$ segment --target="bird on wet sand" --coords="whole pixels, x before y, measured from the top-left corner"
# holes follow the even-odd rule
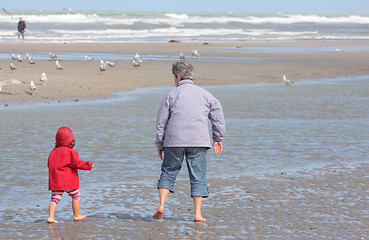
[[[33,81],[31,81],[29,88],[31,91],[31,92],[36,91],[37,91],[37,89]]]
[[[105,71],[106,69],[106,63],[102,60],[101,59],[99,67],[100,71]]]
[[[16,66],[12,63],[10,63],[10,69],[12,70],[16,70]]]
[[[41,74],[40,79],[39,79],[42,83],[43,84],[47,81],[47,77],[45,72]]]
[[[49,52],[50,59],[51,58],[53,59],[56,58],[58,57],[53,53]]]
[[[200,57],[200,55],[196,49],[194,51],[193,49],[192,55],[196,57]]]
[[[284,84],[289,85],[293,83],[293,82],[288,79],[287,79],[285,75],[283,75],[283,80],[282,80]]]
[[[56,66],[57,70],[62,70],[63,68],[59,63],[58,59],[57,61],[56,59]]]

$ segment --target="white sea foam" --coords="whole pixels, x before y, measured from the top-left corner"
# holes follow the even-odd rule
[[[303,23],[320,23],[318,24],[331,23],[337,24],[340,23],[348,23],[365,24],[369,23],[369,16],[359,16],[355,15],[347,16],[339,16],[333,17],[314,15],[280,15],[282,16],[268,17],[263,18],[251,16],[243,19],[241,22],[258,24],[265,23],[286,24]]]
[[[16,31],[17,16],[22,16],[27,25],[26,40],[33,42],[73,42],[90,41],[117,42],[138,40],[143,41],[168,41],[171,37],[184,41],[230,41],[253,40],[289,40],[312,39],[369,39],[369,33],[366,28],[369,23],[369,15],[337,15],[299,14],[285,14],[281,13],[269,14],[223,13],[145,13],[123,12],[88,12],[66,11],[31,11],[23,12],[14,10],[9,12],[14,16],[14,20],[4,13],[0,13],[0,42],[6,42],[13,41]]]
[[[248,14],[242,15],[226,15],[222,14],[209,16],[197,14],[191,15],[183,14],[167,13],[158,15],[136,16],[128,16],[124,14],[118,15],[100,15],[97,13],[88,14],[78,13],[65,13],[63,14],[32,14],[26,15],[22,14],[23,18],[29,22],[36,23],[102,23],[106,22],[110,24],[115,23],[120,24],[124,24],[127,22],[137,22],[135,21],[146,23],[152,21],[156,23],[166,23],[170,24],[173,20],[178,22],[181,21],[184,23],[227,23],[234,22],[255,24],[268,23],[282,24],[305,23],[341,23],[364,24],[369,24],[369,16],[365,15],[337,15],[331,16],[311,14],[285,14],[263,15],[252,15]],[[18,20],[11,19],[8,15],[0,14],[0,23],[5,22],[13,22]]]
[[[164,15],[171,18],[180,19],[187,19],[190,17],[186,14],[181,14],[169,13]]]
[[[108,35],[112,37],[126,37],[131,35],[137,37],[147,37],[170,36],[203,36],[210,35],[214,36],[223,35],[230,35],[232,34],[248,36],[273,35],[286,35],[293,36],[313,34],[319,33],[315,31],[291,32],[286,31],[280,32],[274,31],[271,29],[260,29],[258,30],[252,29],[193,29],[195,28],[186,29],[171,27],[165,28],[146,30],[140,30],[118,29],[94,30],[77,30],[73,31],[61,30],[48,30],[62,36],[71,36],[75,35],[77,36],[84,35],[88,36],[92,38],[99,38],[99,36],[104,36]]]

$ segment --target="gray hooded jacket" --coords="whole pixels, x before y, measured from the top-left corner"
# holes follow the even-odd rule
[[[158,150],[162,150],[166,147],[202,147],[211,148],[211,143],[209,135],[208,118],[212,125],[212,133],[213,141],[220,142],[223,140],[223,135],[225,131],[225,120],[221,104],[213,95],[204,89],[194,84],[192,80],[185,79],[178,82],[177,87],[171,91],[164,99],[159,109],[156,124],[156,144]]]

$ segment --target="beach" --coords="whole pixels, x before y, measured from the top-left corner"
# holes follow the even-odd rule
[[[3,86],[0,94],[1,140],[4,144],[0,166],[1,192],[7,192],[0,200],[0,239],[282,239],[369,239],[368,198],[369,169],[367,148],[369,99],[368,81],[369,69],[369,41],[294,41],[283,42],[89,43],[0,43],[0,52],[10,57],[0,60],[0,80],[17,79],[25,83]],[[207,223],[193,223],[193,205],[189,193],[189,182],[185,165],[178,176],[175,194],[169,195],[162,221],[151,218],[157,207],[158,194],[156,185],[160,172],[160,165],[155,146],[155,122],[156,112],[163,97],[175,85],[170,65],[178,59],[181,51],[195,68],[195,83],[209,90],[219,99],[224,109],[227,125],[223,154],[215,156],[210,150],[208,156],[208,182],[211,196],[203,202],[203,213]],[[69,196],[65,194],[56,211],[57,224],[48,224],[46,220],[50,194],[48,190],[47,157],[54,144],[56,129],[64,124],[70,126],[77,139],[76,149],[83,160],[90,160],[96,165],[92,172],[80,171],[81,213],[88,214],[87,220],[73,222]],[[25,58],[26,52],[35,57],[36,65],[9,59],[12,54],[20,54]],[[106,71],[99,71],[99,60],[113,60],[116,67],[107,67]],[[63,57],[58,57],[63,70],[56,70],[55,61],[48,57],[49,51]],[[132,60],[137,51],[144,62],[138,67],[132,67]],[[104,59],[84,60],[84,55],[99,56],[103,53]],[[38,79],[44,71],[49,79],[43,85]],[[283,75],[295,83],[285,86],[282,82]],[[35,82],[38,91],[29,91],[30,80]],[[194,49],[198,50],[200,57],[191,56]],[[16,65],[16,71],[9,68],[10,61]]]
[[[193,208],[187,196],[187,181],[181,180],[177,182],[178,195],[168,197],[168,206],[170,214],[164,215],[161,221],[154,220],[147,214],[151,209],[141,203],[154,201],[156,192],[150,187],[143,187],[138,189],[128,186],[121,188],[117,186],[112,189],[117,195],[100,203],[105,205],[109,205],[111,210],[106,212],[100,212],[98,206],[87,211],[92,212],[85,221],[75,222],[68,219],[58,224],[47,224],[46,219],[38,216],[45,216],[45,207],[35,207],[27,212],[12,210],[2,213],[0,226],[2,239],[146,239],[297,239],[367,239],[369,232],[368,227],[367,188],[369,164],[363,164],[354,169],[346,169],[338,166],[334,166],[310,172],[301,172],[296,175],[280,174],[261,179],[256,179],[252,177],[224,180],[211,179],[209,182],[213,188],[214,196],[205,201],[203,207],[208,219],[208,223],[192,223],[191,218],[191,212]],[[138,193],[135,197],[135,204],[128,198],[122,205],[120,198],[126,196],[131,191]],[[37,217],[32,220],[24,219],[28,224],[22,223],[20,216],[31,214]],[[62,201],[69,201],[65,195]],[[68,211],[69,204],[63,210]],[[127,210],[132,208],[138,212]]]
[[[262,82],[277,83],[281,82],[283,73],[292,81],[299,81],[303,79],[328,78],[337,77],[365,75],[369,73],[367,51],[343,51],[353,46],[365,49],[369,48],[369,43],[365,41],[337,41],[331,42],[321,41],[311,42],[257,42],[219,43],[199,42],[195,43],[90,43],[40,44],[36,43],[0,44],[0,51],[4,54],[9,54],[8,59],[0,59],[0,72],[1,80],[10,79],[18,79],[25,84],[4,86],[0,98],[0,103],[7,104],[17,102],[63,101],[67,99],[77,100],[83,98],[95,99],[100,98],[114,97],[114,93],[141,87],[148,87],[172,84],[171,64],[178,59],[181,51],[195,67],[195,82],[200,86],[209,85],[223,85],[241,83]],[[108,59],[95,59],[86,63],[83,57],[95,53],[132,55],[132,59],[121,61],[115,61],[116,67],[109,67],[102,73],[99,69],[99,61]],[[67,53],[80,54],[80,60],[64,60],[59,57],[59,61],[64,70],[57,70],[55,66],[55,60],[47,59],[49,51],[56,54]],[[25,53],[44,55],[44,60],[34,59],[37,64],[29,65],[25,59]],[[144,61],[140,67],[132,67],[132,60],[137,51]],[[24,62],[20,63],[10,59],[12,54],[23,56]],[[49,79],[42,86],[39,78],[44,71]],[[31,93],[29,89],[30,81],[34,81],[38,92]],[[192,52],[196,48],[201,54],[200,58],[192,57]],[[146,60],[145,56],[161,56],[160,60]],[[17,69],[12,71],[9,66],[10,62],[14,63]],[[309,47],[306,52],[293,51],[293,49],[302,49]],[[308,49],[318,49],[319,51],[312,51]],[[338,48],[344,52],[337,52]]]

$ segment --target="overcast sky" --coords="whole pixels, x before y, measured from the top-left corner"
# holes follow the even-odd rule
[[[236,12],[253,13],[257,12],[274,13],[278,12],[287,13],[332,13],[355,14],[369,14],[369,0],[353,0],[349,1],[337,0],[263,0],[185,0],[178,1],[172,0],[135,0],[137,1],[111,0],[100,1],[92,0],[23,0],[7,1],[3,0],[1,4],[1,8],[10,9],[61,10],[65,8],[70,8],[78,10],[98,10],[107,11],[111,10],[122,11],[144,11],[179,12]]]

